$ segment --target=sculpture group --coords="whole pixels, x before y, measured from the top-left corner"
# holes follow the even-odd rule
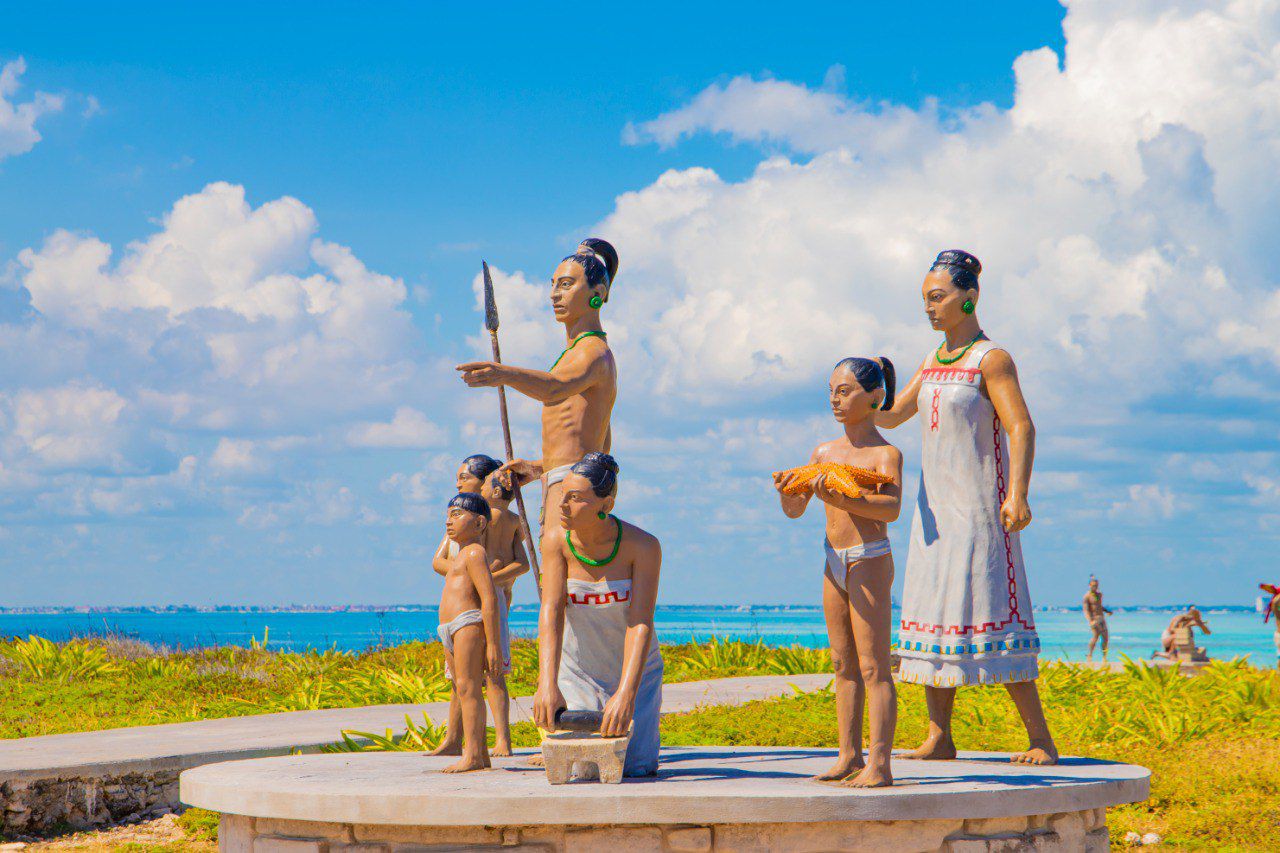
[[[886,531],[901,513],[902,453],[882,435],[918,415],[923,423],[922,473],[907,558],[899,637],[900,680],[925,686],[930,724],[927,738],[907,759],[955,759],[950,715],[959,686],[1004,684],[1025,723],[1030,745],[1013,762],[1052,765],[1058,757],[1036,689],[1039,649],[1018,534],[1032,520],[1027,498],[1036,438],[1011,355],[987,338],[978,321],[980,262],[966,251],[940,252],[924,278],[921,292],[929,324],[944,336],[900,392],[888,357],[835,358],[827,397],[839,434],[815,448],[807,465],[773,475],[783,515],[797,519],[817,499],[826,516],[820,584],[834,670],[840,750],[835,766],[816,778],[861,788],[892,785],[890,758],[896,719],[896,694],[891,669],[891,591],[895,567]],[[541,457],[535,460],[476,456],[463,460],[434,568],[445,577],[439,629],[454,687],[447,737],[436,752],[461,755],[446,773],[487,768],[483,687],[487,683],[500,754],[511,754],[504,672],[510,667],[507,616],[514,579],[540,563],[539,668],[534,718],[544,732],[554,731],[562,711],[596,711],[601,737],[628,736],[624,775],[649,776],[658,770],[662,661],[653,625],[661,561],[658,538],[614,515],[620,468],[613,454],[611,421],[619,371],[600,318],[618,271],[618,254],[609,242],[591,237],[560,262],[551,279],[551,307],[565,331],[566,348],[546,371],[501,364],[491,295],[487,323],[494,336],[494,360],[458,365],[468,387],[511,389],[543,404]],[[542,508],[536,544],[509,505],[535,479],[542,485]],[[864,705],[869,712],[870,739],[864,760],[861,740]]]

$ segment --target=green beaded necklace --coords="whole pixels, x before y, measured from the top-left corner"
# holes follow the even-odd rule
[[[588,331],[582,333],[574,338],[567,347],[553,363],[549,370],[553,370],[567,353],[575,347],[578,342],[588,337],[595,336],[606,337],[606,333],[602,331]]]
[[[601,560],[595,560],[579,553],[572,541],[571,532],[566,529],[565,540],[573,556],[582,563],[594,567],[601,567],[609,564],[618,555],[623,535],[623,529],[622,522],[615,516],[611,515],[617,526],[617,537],[609,556]]]
[[[939,364],[950,365],[960,360],[967,352],[983,335],[981,331],[957,353],[949,359],[942,356],[942,350],[946,343],[945,338],[938,348],[935,357]]]

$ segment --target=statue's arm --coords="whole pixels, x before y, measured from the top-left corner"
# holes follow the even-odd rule
[[[601,381],[607,373],[607,346],[590,339],[579,344],[564,355],[552,371],[542,371],[491,362],[473,362],[461,364],[457,368],[466,384],[471,387],[489,387],[506,386],[544,404],[555,404],[585,391]]]
[[[563,543],[557,542],[543,550],[541,603],[538,634],[539,664],[538,685],[534,701],[534,715],[536,724],[546,730],[553,730],[555,713],[566,704],[557,682],[562,652],[565,615],[567,603],[567,576],[568,566]]]
[[[529,571],[529,562],[518,524],[513,526],[512,561],[493,574],[495,584],[504,585],[516,579]]]
[[[895,402],[892,408],[877,412],[875,416],[875,422],[878,427],[889,428],[896,428],[916,415],[918,410],[918,396],[922,379],[921,374],[922,368],[917,370],[906,386],[896,391],[895,396]]]
[[[901,452],[895,447],[890,446],[886,450],[882,464],[876,466],[876,471],[893,476],[893,482],[879,485],[875,492],[864,490],[857,497],[851,498],[828,485],[826,475],[819,476],[814,482],[814,495],[834,507],[854,515],[886,523],[896,521],[900,514],[902,497],[902,470],[903,460]]]
[[[432,566],[434,571],[441,576],[447,575],[449,567],[449,561],[448,552],[450,541],[446,534],[442,539],[432,559]]]
[[[484,548],[479,545],[472,545],[465,548],[465,553],[460,555],[470,579],[474,585],[480,599],[482,619],[486,637],[486,671],[496,674],[500,672],[503,664],[500,645],[498,641],[500,634],[500,625],[495,584]]]
[[[981,369],[987,391],[1000,421],[1008,435],[1009,452],[1008,493],[1000,514],[1006,530],[1013,532],[1024,528],[1032,521],[1028,502],[1029,488],[1035,450],[1035,429],[1019,383],[1016,367],[1010,355],[1002,350],[990,350],[982,360]]]
[[[774,483],[779,495],[780,504],[785,516],[793,519],[803,516],[813,495],[812,490],[807,488],[801,493],[790,495],[785,493],[786,489],[790,488],[797,476],[786,472],[776,472],[773,477]],[[809,464],[813,464],[819,460],[821,453],[821,445],[811,453]]]
[[[632,591],[627,611],[628,626],[625,634],[621,675],[618,687],[603,709],[604,717],[601,728],[601,736],[620,736],[625,734],[633,718],[635,701],[643,675],[650,645],[654,642],[654,617],[661,562],[661,548],[657,538],[632,527],[631,531],[636,537],[636,555],[633,562]]]

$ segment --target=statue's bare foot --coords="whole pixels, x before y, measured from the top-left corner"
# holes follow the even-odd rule
[[[841,755],[834,766],[829,770],[813,777],[817,781],[836,781],[845,779],[855,772],[866,767],[859,750],[846,755]]]
[[[490,763],[486,756],[481,755],[464,757],[459,761],[443,769],[441,772],[448,773],[459,773],[475,771],[486,769],[490,767]]]
[[[1032,741],[1027,751],[1013,755],[1010,759],[1011,763],[1033,765],[1055,765],[1058,761],[1059,755],[1053,741]]]
[[[458,756],[462,755],[462,743],[446,738],[441,744],[427,754],[431,756]]]
[[[913,751],[902,756],[904,758],[914,760],[951,760],[956,758],[957,751],[952,738],[940,732],[936,734],[931,733],[922,745]]]
[[[496,743],[494,747],[490,749],[490,755],[494,757],[509,757],[513,754],[510,742],[500,742]]]
[[[844,780],[840,785],[855,788],[866,788],[887,787],[893,784],[892,774],[888,766],[879,766],[874,764],[866,767],[853,778]]]
[[[543,767],[544,763],[543,755],[539,752],[529,757],[526,763],[530,766]]]

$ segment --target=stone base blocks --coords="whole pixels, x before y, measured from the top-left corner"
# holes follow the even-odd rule
[[[1069,757],[1053,768],[1011,765],[1006,754],[963,753],[956,762],[894,761],[895,787],[866,790],[813,781],[836,758],[833,750],[745,747],[687,747],[664,749],[657,779],[623,779],[621,784],[550,784],[542,771],[526,764],[526,754],[494,761],[494,769],[468,774],[440,774],[451,759],[407,753],[367,753],[262,759],[206,766],[185,772],[181,780],[183,802],[222,812],[221,849],[238,853],[401,853],[471,849],[492,850],[706,853],[713,851],[901,851],[955,853],[1028,853],[1032,851],[1106,851],[1106,807],[1147,798],[1150,772],[1135,766]]]
[[[1032,853],[1039,851],[1102,853],[1110,849],[1106,823],[1098,823],[1105,810],[1098,810],[992,821],[937,820],[917,821],[785,823],[650,826],[624,825],[601,827],[527,826],[493,827],[391,827],[383,825],[331,824],[274,821],[227,815],[220,822],[220,849],[226,853],[423,853],[427,851],[472,850],[545,851],[549,853],[638,853],[645,850],[654,853],[817,853],[823,851],[942,853]]]
[[[549,734],[544,738],[541,747],[547,781],[553,785],[569,783],[574,778],[583,781],[597,780],[604,784],[621,784],[626,753],[631,736],[604,738],[599,736],[570,733]]]

